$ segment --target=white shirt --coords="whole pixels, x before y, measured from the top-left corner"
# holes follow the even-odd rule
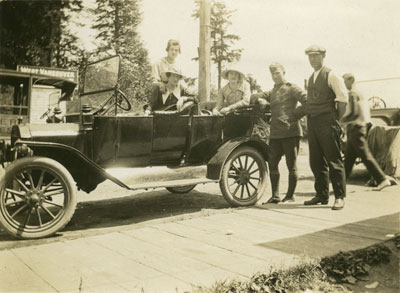
[[[179,85],[172,91],[171,91],[167,89],[165,93],[162,96],[163,103],[164,105],[168,97],[171,93],[178,99],[181,97],[181,89]]]
[[[349,103],[347,107],[346,106],[346,111],[342,119],[343,125],[352,124],[357,124],[364,125],[371,122],[370,111],[368,101],[361,92],[357,90],[354,84],[353,87],[349,92]],[[353,104],[351,105],[350,101],[353,101]]]
[[[348,103],[347,89],[346,88],[343,79],[337,75],[334,71],[330,71],[328,75],[328,83],[329,87],[333,90],[336,96],[335,101],[337,102]],[[313,76],[314,84],[322,68],[313,73]]]

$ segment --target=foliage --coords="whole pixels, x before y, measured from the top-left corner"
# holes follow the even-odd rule
[[[241,54],[243,49],[232,49],[233,44],[241,38],[237,35],[227,33],[228,27],[233,23],[229,20],[235,10],[231,10],[227,9],[225,2],[221,0],[211,0],[211,14],[210,18],[211,34],[211,48],[210,52],[212,61],[217,65],[218,77],[218,89],[221,89],[221,74],[228,63],[240,60]],[[192,16],[195,18],[200,18],[200,1],[196,0],[197,7]],[[198,60],[198,57],[193,59]]]
[[[120,87],[127,95],[131,101],[143,101],[149,95],[151,86],[151,68],[149,63],[147,50],[145,49],[138,33],[137,28],[141,20],[141,14],[138,6],[139,0],[96,0],[97,7],[92,11],[96,16],[96,24],[92,27],[98,31],[96,39],[101,42],[95,54],[96,59],[118,54],[122,56]]]
[[[371,265],[377,265],[383,263],[388,263],[390,260],[391,250],[387,247],[383,245],[376,245],[363,250],[359,250],[348,252],[341,252],[337,255],[331,257],[327,257],[321,260],[321,266],[328,276],[334,278],[337,282],[354,283],[359,279],[360,280],[368,276],[368,272]]]
[[[379,244],[363,249],[346,252],[340,252],[339,254],[321,259],[320,262],[303,262],[289,269],[270,269],[270,271],[265,273],[258,273],[253,276],[247,281],[236,280],[217,282],[209,288],[201,287],[196,288],[193,292],[218,292],[235,293],[244,292],[253,293],[257,292],[264,293],[303,292],[309,290],[319,292],[349,292],[346,288],[341,285],[335,283],[349,283],[354,284],[358,279],[363,280],[367,274],[371,266],[376,266],[390,261],[391,251],[386,245]]]
[[[18,64],[26,64],[40,66],[50,66],[65,67],[77,64],[78,49],[76,45],[77,38],[70,33],[67,27],[70,16],[68,12],[76,12],[82,10],[82,0],[54,0],[52,1],[4,1],[0,2],[0,19],[1,23],[0,32],[0,64],[2,64],[7,68],[13,69]]]

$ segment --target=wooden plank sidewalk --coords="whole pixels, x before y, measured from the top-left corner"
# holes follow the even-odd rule
[[[331,211],[330,206],[306,207],[301,204],[306,197],[299,197],[294,204],[258,205],[254,207],[233,209],[229,212],[185,220],[165,223],[152,223],[148,225],[129,229],[76,239],[0,251],[0,292],[143,292],[180,292],[189,291],[196,285],[211,286],[214,281],[235,278],[246,279],[258,271],[266,271],[272,266],[288,267],[301,260],[326,256],[342,251],[358,249],[389,239],[390,235],[400,232],[399,208],[400,204],[400,186],[389,187],[381,192],[371,192],[362,187],[351,187],[344,211]]]

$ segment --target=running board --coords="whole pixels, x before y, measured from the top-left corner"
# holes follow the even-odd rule
[[[129,187],[130,190],[134,190],[145,189],[145,190],[152,189],[160,188],[173,187],[178,187],[194,185],[211,183],[215,183],[219,182],[218,180],[214,180],[205,178],[198,178],[196,179],[190,179],[176,180],[161,182],[152,182],[140,184],[137,184]]]
[[[117,179],[126,186],[125,187],[131,190],[144,189],[150,189],[170,187],[203,184],[215,182],[219,182],[219,180],[211,179],[206,178],[207,170],[207,165],[202,165],[200,166],[196,166],[170,167],[162,166],[139,168],[118,168],[106,169],[107,173]]]

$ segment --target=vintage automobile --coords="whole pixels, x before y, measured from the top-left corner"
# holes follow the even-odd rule
[[[36,125],[32,124],[13,125],[10,143],[0,142],[0,162],[7,164],[0,182],[0,223],[9,234],[19,238],[29,239],[49,236],[62,229],[72,219],[77,203],[77,188],[88,193],[94,190],[98,184],[108,179],[123,188],[131,190],[159,188],[167,188],[170,192],[179,193],[189,192],[198,184],[218,182],[224,198],[233,206],[254,205],[266,189],[268,174],[266,162],[268,155],[268,145],[252,133],[256,119],[269,119],[269,113],[264,113],[256,108],[250,107],[226,116],[214,116],[201,104],[187,103],[181,112],[173,111],[154,112],[147,116],[120,112],[131,110],[131,104],[123,92],[118,89],[120,59],[117,55],[88,65],[85,72],[83,90],[80,94],[78,112],[67,115],[65,123]],[[171,170],[175,177],[156,176],[154,172],[143,172],[151,168],[158,171],[158,165]]]

